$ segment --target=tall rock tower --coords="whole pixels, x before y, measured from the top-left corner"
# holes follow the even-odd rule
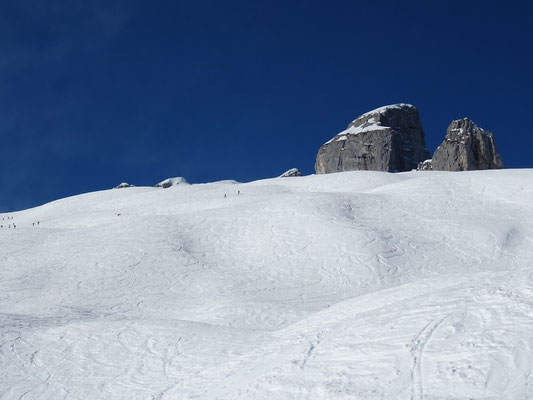
[[[425,147],[424,133],[418,111],[412,104],[396,104],[382,107],[366,113],[360,116],[349,124],[346,130],[342,131],[320,148],[317,155],[315,166],[315,170],[317,174],[359,170],[372,170],[394,172],[415,169],[419,162],[429,159],[429,154]]]
[[[478,127],[471,119],[466,118],[452,121],[447,130],[445,138],[436,150],[430,163],[426,162],[419,167],[419,169],[428,169],[450,171],[479,170],[488,169],[500,169],[505,167],[495,145],[493,133]]]

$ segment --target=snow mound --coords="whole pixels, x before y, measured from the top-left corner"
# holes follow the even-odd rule
[[[206,183],[208,185],[213,185],[224,184],[224,185],[228,184],[235,185],[233,184],[238,184],[242,183],[235,180],[219,180],[221,181],[217,181]]]
[[[153,187],[164,188],[168,188],[173,186],[182,185],[189,185],[189,184],[185,178],[181,177],[176,177],[172,178],[168,178],[160,182]]]

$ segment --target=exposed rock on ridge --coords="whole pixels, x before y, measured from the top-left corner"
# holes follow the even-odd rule
[[[432,159],[428,159],[420,163],[419,164],[417,168],[417,170],[432,170],[433,168],[432,163]]]
[[[320,148],[316,159],[315,170],[317,174],[359,170],[373,170],[393,172],[410,170],[416,168],[418,163],[428,158],[429,154],[425,147],[424,135],[418,111],[415,107],[409,104],[394,104],[396,105],[385,106],[363,114],[349,124],[347,128],[325,144]]]
[[[300,171],[296,168],[292,168],[280,175],[281,178],[288,177],[295,177],[300,176],[302,175]]]
[[[465,118],[460,120],[454,120],[449,126],[444,140],[436,150],[430,164],[430,168],[425,165],[419,165],[419,169],[428,169],[450,171],[481,170],[488,169],[499,169],[504,168],[502,159],[495,145],[493,133],[478,127],[471,119]]]
[[[135,186],[128,183],[124,182],[121,183],[113,189],[119,189],[131,187],[133,187]]]
[[[181,185],[189,185],[189,184],[185,178],[181,177],[176,177],[172,178],[169,178],[162,181],[155,185],[153,186],[155,187],[164,188],[168,188],[172,186]]]

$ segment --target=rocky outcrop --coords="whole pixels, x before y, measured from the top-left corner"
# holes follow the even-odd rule
[[[342,131],[320,148],[316,158],[315,169],[317,174],[359,170],[372,170],[393,172],[400,171],[406,171],[416,168],[420,162],[429,158],[429,154],[425,147],[424,133],[418,111],[415,107],[409,104],[397,104],[382,107],[364,114],[360,116],[349,124],[346,130]]]
[[[168,188],[172,186],[183,185],[189,185],[189,184],[185,178],[181,177],[176,177],[172,178],[168,178],[162,181],[155,185],[153,186],[155,187],[164,188]]]
[[[119,189],[131,187],[134,187],[134,185],[129,184],[125,182],[124,182],[120,184],[113,189]]]
[[[452,121],[447,130],[445,138],[436,150],[431,161],[431,169],[436,170],[455,171],[494,169],[499,169],[504,168],[502,159],[495,145],[493,133],[478,127],[471,119],[465,118],[464,119]]]
[[[433,168],[432,161],[432,159],[428,159],[420,163],[419,164],[417,168],[417,170],[425,171],[434,169]]]
[[[288,177],[293,177],[302,176],[301,172],[296,168],[291,168],[293,169],[290,169],[281,175],[280,176],[281,178]]]

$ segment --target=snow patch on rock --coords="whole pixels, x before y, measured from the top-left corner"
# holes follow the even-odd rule
[[[162,181],[155,185],[155,187],[164,188],[168,188],[173,186],[182,185],[189,185],[189,184],[185,178],[181,177],[175,177],[173,178],[168,178]]]
[[[415,109],[417,108],[414,105],[405,103],[398,103],[396,104],[386,105],[367,112],[358,117],[356,120],[352,121],[353,122],[362,117],[364,117],[375,114],[382,114],[387,111],[392,109],[396,110],[408,108]]]
[[[281,178],[288,177],[295,177],[300,176],[302,175],[300,171],[296,168],[292,168],[280,175]]]
[[[121,183],[113,189],[119,189],[131,187],[133,187],[135,186],[128,183],[124,182]]]

